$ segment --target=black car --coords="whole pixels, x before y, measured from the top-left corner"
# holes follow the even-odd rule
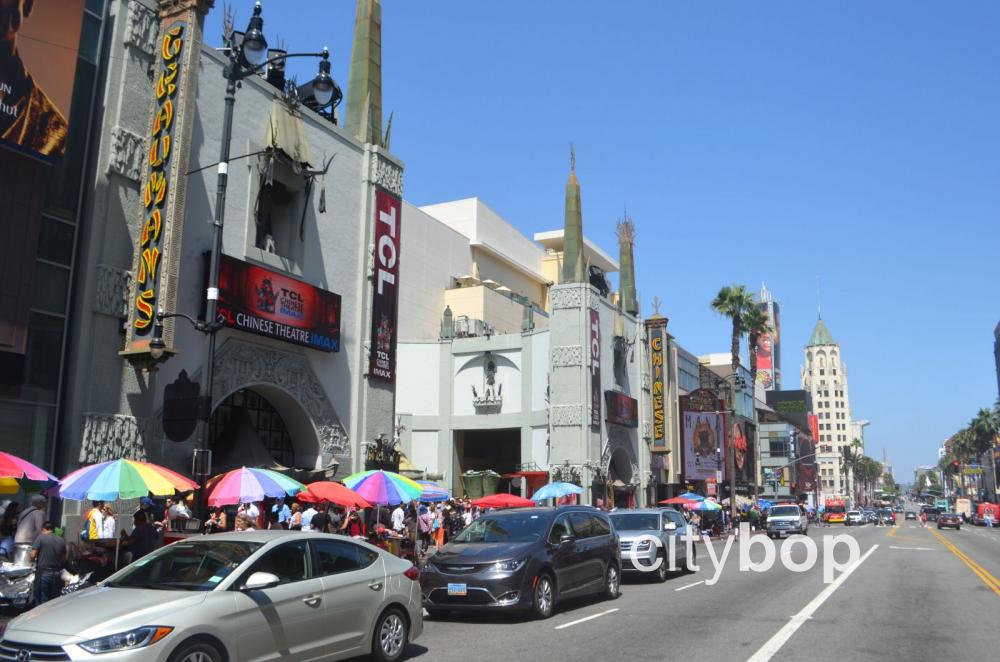
[[[452,610],[531,610],[539,618],[549,617],[557,600],[600,592],[609,600],[619,596],[621,565],[619,540],[606,513],[587,506],[566,506],[557,508],[527,508],[488,513],[478,518],[450,542],[429,558],[420,575],[424,606],[432,617],[441,616]]]

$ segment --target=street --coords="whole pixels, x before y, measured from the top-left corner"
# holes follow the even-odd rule
[[[1000,530],[977,527],[938,531],[930,522],[925,530],[918,523],[901,521],[897,527],[811,528],[809,534],[819,547],[818,563],[808,572],[794,573],[779,564],[765,573],[739,572],[739,550],[735,543],[716,585],[708,586],[714,572],[703,544],[698,547],[699,572],[675,576],[662,585],[635,578],[624,581],[620,598],[614,601],[584,600],[559,605],[551,620],[535,621],[515,615],[454,614],[443,620],[426,619],[424,636],[410,648],[411,658],[445,662],[479,656],[488,659],[534,659],[541,653],[558,654],[560,659],[696,660],[741,659],[757,661],[775,658],[816,662],[854,659],[927,660],[954,659],[993,659],[996,646],[996,625],[1000,602]],[[846,534],[858,540],[863,560],[845,581],[823,584],[821,535]],[[803,547],[795,544],[792,561],[805,560]],[[751,559],[758,562],[764,555],[759,546],[751,552]],[[840,561],[847,556],[842,545],[834,556]],[[723,542],[715,541],[716,554],[722,554]]]

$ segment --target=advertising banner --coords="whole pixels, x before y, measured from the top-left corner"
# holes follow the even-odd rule
[[[65,154],[70,121],[70,111],[85,0],[69,0],[28,2],[22,1],[0,2],[0,144],[49,162],[60,161]]]
[[[600,374],[601,352],[601,340],[599,311],[595,309],[590,309],[590,342],[591,402],[591,414],[590,423],[592,427],[601,428],[601,381]]]
[[[813,492],[816,488],[816,439],[818,439],[818,418],[814,415],[809,415],[809,427],[812,434],[804,434],[800,433],[796,435],[797,481],[797,488],[799,492]]]
[[[607,408],[607,418],[608,422],[632,428],[638,428],[638,401],[620,392],[614,391],[605,391],[605,397]]]
[[[218,312],[224,317],[228,327],[330,352],[339,351],[341,300],[340,296],[262,267],[222,255],[220,263]]]
[[[776,383],[775,376],[776,370],[778,333],[777,328],[777,304],[772,304],[774,312],[773,316],[768,303],[761,303],[760,307],[768,316],[768,320],[774,332],[763,334],[757,338],[756,349],[757,372],[756,380],[766,391],[775,388]]]
[[[747,436],[744,432],[744,424],[739,422],[734,422],[731,427],[731,438],[733,446],[735,450],[734,457],[735,479],[737,484],[746,484],[751,482],[751,475],[750,471],[752,467],[753,461],[752,455]]]
[[[722,468],[720,446],[724,439],[724,416],[720,413],[713,413],[693,411],[684,411],[682,420],[685,480],[704,480],[714,477]]]
[[[666,409],[665,405],[666,393],[666,350],[665,325],[659,324],[655,326],[647,322],[650,340],[651,397],[652,413],[652,439],[651,452],[668,452],[665,433],[666,427]]]
[[[395,383],[398,307],[401,205],[400,199],[378,187],[375,194],[376,207],[375,248],[376,261],[372,308],[369,371],[369,377],[390,383]]]

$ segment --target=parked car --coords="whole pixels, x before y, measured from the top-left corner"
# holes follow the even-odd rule
[[[633,509],[614,512],[609,515],[612,524],[619,537],[623,573],[645,574],[663,583],[668,578],[672,567],[682,571],[690,571],[696,563],[695,544],[691,545],[691,559],[687,557],[688,544],[684,539],[690,528],[681,514],[671,509]],[[644,570],[633,563],[633,558],[641,567],[652,568],[658,557],[661,561],[655,570]],[[659,539],[659,545],[649,538]]]
[[[917,516],[915,512],[909,510],[905,512],[905,519],[908,520],[916,520]]]
[[[939,530],[946,527],[960,530],[962,523],[962,518],[958,513],[950,512],[945,512],[938,515],[936,520],[937,522],[937,527]]]
[[[424,606],[432,616],[441,616],[452,610],[532,610],[537,618],[549,618],[556,603],[563,598],[599,593],[608,599],[618,598],[622,565],[619,539],[606,513],[587,506],[565,506],[557,508],[527,508],[489,513],[480,517],[432,556],[420,573]]]
[[[790,534],[799,534],[808,535],[808,518],[805,512],[796,504],[778,504],[769,509],[766,527],[768,537],[784,537]]]
[[[868,521],[861,511],[853,510],[847,513],[845,520],[845,525],[848,526],[863,525]]]
[[[293,659],[340,660],[370,653],[377,661],[394,662],[402,657],[408,642],[420,636],[423,626],[417,567],[369,544],[342,537],[290,531],[258,531],[192,537],[159,549],[116,573],[97,585],[50,601],[10,621],[0,642],[0,659],[37,660],[113,659],[149,662]]]

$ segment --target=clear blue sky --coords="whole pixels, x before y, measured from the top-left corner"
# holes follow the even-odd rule
[[[1000,245],[1000,3],[990,1],[700,2],[475,1],[383,1],[383,88],[385,116],[393,109],[392,150],[406,162],[406,198],[418,205],[477,195],[526,234],[561,226],[570,141],[576,144],[586,234],[615,254],[614,225],[625,203],[637,226],[637,279],[645,313],[653,296],[660,296],[673,334],[693,353],[727,351],[729,325],[709,311],[708,302],[723,283],[767,284],[782,304],[784,387],[797,388],[803,348],[816,319],[816,275],[821,277],[823,316],[848,366],[853,417],[869,419],[868,454],[879,457],[884,446],[901,482],[911,480],[914,465],[936,462],[936,446],[997,397],[991,333],[998,320],[997,250]],[[346,91],[354,12],[353,0],[272,0],[264,3],[265,34],[295,50],[331,49],[334,76]],[[206,28],[209,43],[220,42],[222,2],[217,2]],[[244,28],[253,2],[236,0],[237,28]],[[314,74],[313,62],[294,66],[303,82]]]

